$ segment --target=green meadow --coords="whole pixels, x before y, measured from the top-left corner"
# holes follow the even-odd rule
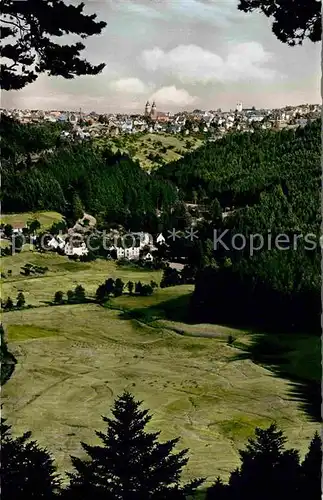
[[[190,460],[184,474],[185,479],[206,475],[210,483],[218,474],[225,478],[239,462],[238,451],[252,434],[256,426],[264,427],[275,421],[286,433],[290,444],[304,453],[317,424],[307,411],[305,397],[294,381],[295,376],[307,382],[317,382],[320,377],[320,343],[318,337],[275,335],[270,338],[262,333],[237,330],[225,326],[188,324],[186,314],[193,286],[186,285],[157,290],[149,297],[123,296],[111,299],[104,308],[94,303],[56,306],[48,305],[57,290],[66,291],[81,283],[89,299],[93,298],[98,285],[109,277],[141,282],[160,281],[161,272],[119,267],[114,262],[99,260],[89,263],[73,262],[55,253],[24,252],[2,259],[2,271],[7,277],[9,268],[13,274],[2,281],[2,297],[14,297],[22,290],[31,309],[2,313],[2,319],[10,348],[18,360],[15,372],[2,391],[4,414],[9,420],[16,434],[30,429],[38,442],[53,452],[61,471],[70,468],[70,455],[82,455],[80,441],[97,442],[93,431],[102,429],[101,415],[107,415],[115,397],[125,389],[130,390],[153,414],[151,429],[162,431],[161,438],[166,439],[181,436],[180,447],[190,449]],[[21,267],[27,263],[49,267],[45,275],[26,277],[20,274]]]
[[[149,154],[158,154],[166,163],[180,159],[186,153],[200,147],[203,143],[202,139],[188,135],[183,137],[179,135],[156,133],[146,133],[135,135],[124,135],[113,138],[101,138],[96,140],[99,147],[108,146],[115,152],[118,150],[125,152],[135,159],[139,160],[141,166],[145,169],[149,170],[157,164],[149,158]],[[189,142],[191,147],[187,147]]]
[[[58,222],[62,220],[62,215],[57,212],[51,211],[41,211],[37,212],[27,212],[16,214],[1,214],[0,219],[0,224],[9,224],[14,227],[18,224],[25,224],[33,219],[37,219],[40,223],[42,229],[48,229],[54,224],[52,223]]]

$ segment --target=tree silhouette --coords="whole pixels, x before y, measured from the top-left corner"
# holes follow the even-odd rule
[[[272,31],[280,41],[291,46],[300,45],[307,39],[313,42],[319,42],[321,39],[321,1],[317,0],[241,0],[237,9],[246,12],[260,11],[273,21],[272,27]]]
[[[214,484],[210,487],[207,490],[206,496],[205,500],[229,500],[232,498],[228,495],[230,494],[230,490],[228,485],[224,484],[220,478],[218,477]]]
[[[72,290],[68,290],[67,293],[67,299],[68,303],[72,303],[75,299],[75,292]]]
[[[23,293],[21,292],[19,292],[17,296],[17,300],[16,305],[17,308],[22,308],[25,304],[25,298]]]
[[[306,455],[304,460],[301,465],[301,476],[300,493],[299,498],[308,498],[312,500],[321,500],[322,480],[322,441],[318,433],[316,432],[310,444],[308,453]]]
[[[4,419],[1,420],[1,491],[3,498],[15,500],[24,500],[29,499],[38,500],[51,500],[55,498],[59,489],[60,481],[56,473],[56,468],[50,455],[45,449],[40,448],[35,441],[29,441],[31,433],[27,432],[20,437],[14,438],[11,435],[11,427],[6,424]]]
[[[109,297],[107,293],[106,286],[105,284],[100,284],[96,291],[96,300],[100,303],[102,303],[106,301]]]
[[[85,47],[81,42],[66,44],[56,43],[57,38],[67,35],[78,35],[83,39],[96,34],[100,34],[107,23],[96,21],[96,15],[87,15],[83,14],[84,3],[75,6],[60,0],[44,0],[24,1],[1,0],[1,56],[9,61],[1,64],[1,88],[5,90],[20,89],[36,80],[42,72],[52,76],[61,76],[67,79],[71,79],[78,75],[95,75],[101,72],[105,65],[101,64],[94,66],[79,56]]]
[[[113,294],[115,289],[115,280],[114,282],[113,278],[108,278],[105,283],[106,291],[108,298],[109,296],[109,295]]]
[[[108,424],[107,432],[95,432],[102,442],[104,446],[92,446],[82,443],[82,447],[91,458],[86,461],[72,456],[72,462],[76,472],[70,473],[71,482],[66,493],[66,498],[70,499],[123,500],[175,500],[185,499],[185,495],[192,494],[202,481],[196,480],[184,486],[180,486],[180,475],[187,462],[187,449],[174,454],[173,450],[178,442],[178,438],[162,443],[158,443],[159,432],[151,433],[145,432],[145,428],[151,418],[147,410],[140,410],[141,403],[134,400],[131,394],[125,392],[115,401],[112,411],[114,419],[103,417],[104,422]]]
[[[115,297],[121,296],[123,292],[124,286],[124,282],[119,278],[117,278],[115,282],[115,284],[114,293]]]
[[[13,233],[13,226],[9,224],[6,224],[3,229],[4,233],[7,238],[11,238],[11,237]]]
[[[241,459],[241,466],[231,473],[229,482],[230,496],[233,500],[241,498],[251,500],[273,500],[271,499],[280,500],[296,497],[298,486],[300,468],[298,452],[293,449],[285,450],[286,439],[282,431],[278,430],[274,423],[267,429],[263,430],[259,428],[255,429],[256,439],[249,439],[246,449],[239,452]]]
[[[56,293],[55,291],[54,299],[54,303],[59,304],[61,304],[63,302],[63,298],[64,294],[62,291],[57,291]]]
[[[30,232],[34,233],[40,229],[41,228],[41,224],[40,223],[37,219],[34,219],[28,223],[29,228]]]
[[[86,298],[85,294],[85,290],[83,286],[81,285],[77,285],[74,290],[74,297],[77,302],[84,302]]]
[[[76,193],[73,194],[72,207],[72,214],[73,220],[77,221],[77,220],[82,218],[84,214],[84,211],[82,203],[80,198],[78,194]]]
[[[4,330],[2,325],[0,325],[0,357],[1,371],[0,369],[1,387],[9,380],[11,376],[14,371],[17,361],[13,354],[9,352],[7,344],[5,339],[5,335]]]
[[[129,294],[132,295],[134,287],[134,283],[131,281],[130,280],[127,284],[127,287],[129,291]]]
[[[8,297],[4,307],[5,309],[10,311],[11,310],[14,308],[14,304],[11,298],[12,297]]]

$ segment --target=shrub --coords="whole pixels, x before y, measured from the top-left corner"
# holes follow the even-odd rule
[[[19,292],[17,296],[17,297],[16,301],[17,299],[16,306],[17,308],[21,308],[24,307],[25,303],[25,298],[23,293],[21,292]]]
[[[140,295],[143,296],[147,296],[152,295],[153,291],[153,289],[151,285],[146,284],[141,286]]]
[[[86,297],[85,296],[85,289],[81,286],[83,285],[77,285],[75,288],[74,293],[74,297],[77,302],[84,302]]]
[[[8,297],[4,307],[5,310],[12,310],[14,308],[14,304],[11,298],[12,297]]]
[[[227,344],[229,345],[233,345],[234,341],[235,343],[236,338],[232,335],[230,334],[228,337]]]
[[[54,299],[54,303],[59,304],[61,304],[63,302],[63,298],[64,294],[62,291],[57,291],[55,294]]]

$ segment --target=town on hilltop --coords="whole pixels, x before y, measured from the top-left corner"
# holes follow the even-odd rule
[[[295,128],[299,126],[304,126],[309,122],[319,118],[321,113],[321,104],[304,104],[276,109],[268,109],[244,108],[241,102],[237,103],[236,108],[229,111],[224,111],[220,109],[207,111],[198,109],[173,113],[159,111],[156,103],[147,101],[142,114],[105,114],[92,111],[88,113],[83,111],[58,110],[0,109],[1,113],[17,120],[22,123],[35,123],[44,121],[53,122],[70,122],[73,126],[74,135],[82,139],[103,137],[107,136],[112,137],[125,134],[147,133],[180,134],[188,135],[196,133],[205,134],[210,141],[221,137],[230,131],[251,132],[257,128],[266,129],[271,129]],[[67,136],[72,133],[65,131],[62,133]]]

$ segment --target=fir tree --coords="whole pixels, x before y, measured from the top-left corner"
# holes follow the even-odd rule
[[[12,297],[8,297],[6,302],[5,305],[5,309],[8,310],[12,310],[14,308],[14,304],[11,298]]]
[[[143,285],[142,284],[140,281],[138,282],[136,282],[135,285],[135,293],[141,294],[141,290]]]
[[[123,292],[124,285],[123,281],[119,278],[117,278],[115,282],[115,284],[114,293],[115,297],[121,296]]]
[[[230,491],[228,485],[224,484],[220,478],[218,477],[214,484],[210,487],[207,490],[206,496],[205,500],[230,500],[230,496],[229,495]]]
[[[85,290],[83,286],[81,285],[77,285],[75,288],[74,293],[74,297],[77,302],[84,302],[86,297],[85,296]]]
[[[306,455],[304,460],[301,465],[301,473],[300,492],[299,499],[307,498],[313,500],[320,500],[322,491],[322,440],[318,433],[316,432],[310,444],[308,453]]]
[[[9,380],[13,373],[16,365],[17,361],[13,354],[9,352],[7,344],[5,339],[5,335],[4,330],[2,325],[0,325],[0,342],[1,340],[0,349],[0,360],[1,368],[0,372],[1,380],[1,386],[5,384]]]
[[[25,304],[25,298],[23,293],[21,292],[19,292],[17,296],[17,297],[16,301],[17,299],[16,306],[18,308],[22,308]]]
[[[130,280],[127,284],[127,287],[129,291],[129,294],[132,295],[134,287],[134,283],[131,281]]]
[[[44,449],[40,448],[35,441],[29,441],[31,433],[27,432],[20,437],[14,438],[11,435],[11,427],[6,424],[4,419],[1,419],[1,489],[2,497],[6,499],[19,500],[53,500],[58,492],[60,483],[53,460],[49,453]]]
[[[73,197],[72,206],[72,216],[74,221],[76,221],[82,218],[83,218],[84,212],[83,206],[80,197],[77,193],[74,193]]]
[[[104,301],[108,299],[108,295],[107,293],[105,284],[100,284],[96,291],[96,299],[99,303],[103,303]]]
[[[66,495],[67,499],[100,500],[173,500],[185,499],[185,495],[192,494],[203,480],[197,480],[185,486],[180,486],[180,476],[182,469],[188,462],[187,449],[174,454],[174,448],[178,442],[178,438],[162,443],[157,442],[160,432],[150,433],[146,432],[145,428],[151,418],[147,410],[140,410],[141,402],[136,402],[131,394],[125,392],[115,401],[112,411],[114,419],[103,417],[104,422],[108,424],[107,432],[95,432],[102,442],[104,446],[92,446],[82,443],[83,448],[91,459],[87,461],[72,456],[72,462],[76,472],[70,473],[71,482]]]
[[[278,430],[274,423],[267,429],[263,430],[259,428],[255,429],[256,439],[249,439],[246,449],[239,452],[242,462],[240,467],[231,473],[229,482],[230,494],[230,499],[235,500],[241,498],[251,500],[283,500],[296,497],[300,469],[298,452],[294,449],[286,450],[284,448],[286,441],[282,431]]]
[[[114,282],[113,278],[108,278],[110,279],[106,280],[105,284],[107,296],[108,296],[114,293],[115,287],[115,280]]]

